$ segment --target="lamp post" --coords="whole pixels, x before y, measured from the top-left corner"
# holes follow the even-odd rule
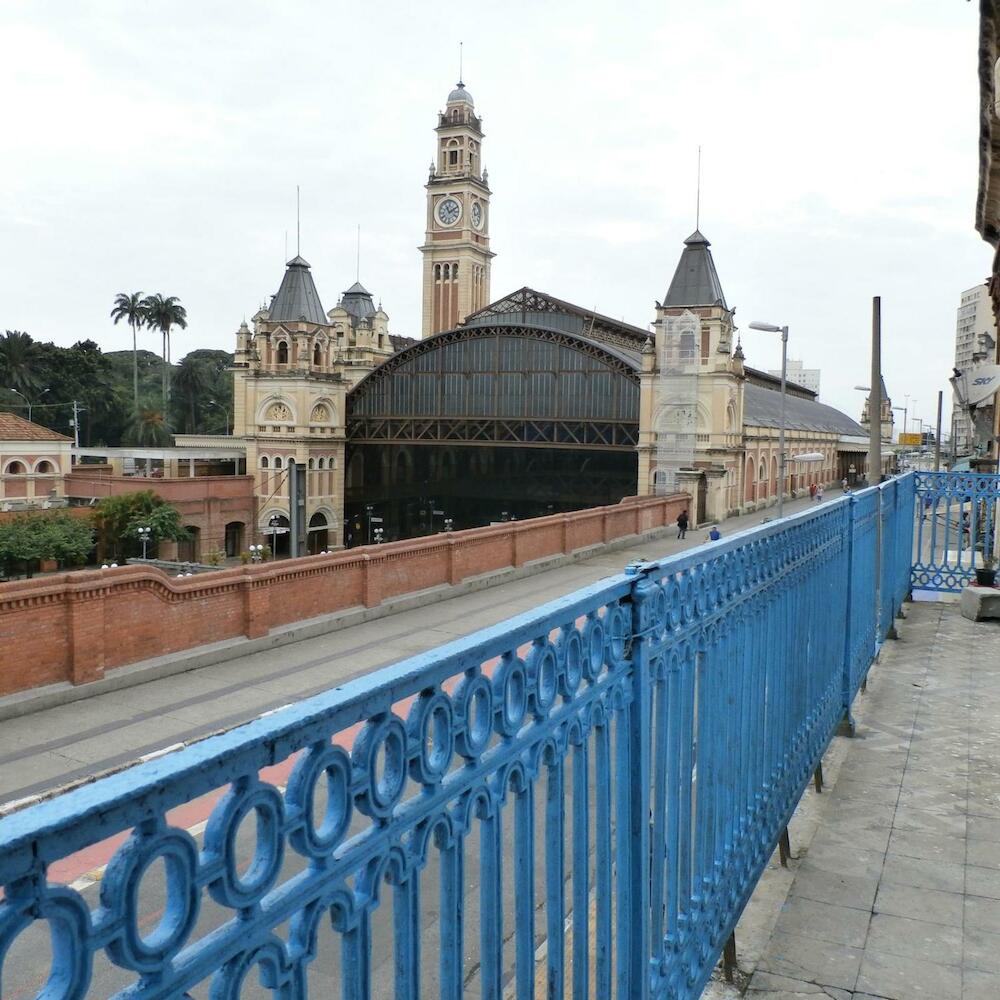
[[[229,436],[230,416],[229,417],[230,412],[227,407],[213,399],[208,401],[209,405],[214,406],[222,410],[225,416],[225,434]]]
[[[271,547],[272,556],[276,558],[276,541],[280,524],[278,515],[273,515],[269,520],[268,525],[271,538],[270,548]]]
[[[8,390],[18,395],[27,403],[27,418],[30,423],[32,419],[32,407],[44,394],[50,391],[50,388],[46,388],[41,391],[34,402],[27,397],[24,393],[12,387]]]
[[[783,502],[786,483],[786,462],[785,447],[786,413],[787,348],[788,334],[788,327],[754,321],[749,324],[750,329],[781,334],[782,350],[780,405],[779,450],[779,476],[780,484],[778,494],[778,518],[783,517]]]
[[[136,528],[136,532],[142,544],[142,556],[143,560],[147,560],[147,547],[151,534],[151,528],[148,526],[140,526]]]
[[[259,563],[263,561],[263,554],[264,546],[261,544],[251,544],[249,547],[250,556],[253,563]]]

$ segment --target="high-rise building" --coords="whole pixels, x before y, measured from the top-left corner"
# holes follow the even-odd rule
[[[490,303],[490,266],[493,255],[489,245],[489,189],[487,171],[482,168],[482,119],[475,114],[472,96],[460,81],[448,97],[445,110],[438,115],[436,160],[432,161],[427,185],[425,242],[420,248],[423,258],[422,337],[453,329],[467,316]]]
[[[980,284],[962,292],[957,315],[954,367],[960,372],[976,364],[995,361],[997,342],[997,330],[992,311],[992,306],[987,284]],[[964,455],[972,453],[974,438],[973,429],[969,417],[956,403],[953,412],[952,432],[955,439],[954,447],[956,455]]]
[[[820,385],[821,369],[805,369],[802,360],[788,359],[786,363],[786,376],[787,380],[810,390],[818,395],[820,391]],[[779,379],[782,374],[780,370],[769,370],[769,374]]]

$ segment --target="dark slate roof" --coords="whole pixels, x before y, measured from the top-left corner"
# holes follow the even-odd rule
[[[419,342],[419,339],[400,335],[390,334],[390,341],[394,352],[399,352]]]
[[[687,307],[720,305],[726,309],[726,303],[710,249],[710,242],[697,230],[684,241],[685,246],[662,305],[670,307]]]
[[[372,316],[376,311],[372,295],[359,282],[355,282],[350,288],[343,293],[339,305],[357,319],[363,319]]]
[[[808,430],[829,432],[852,436],[865,436],[868,432],[850,417],[833,407],[797,396],[786,394],[786,428],[796,430]],[[781,396],[779,392],[746,382],[744,386],[744,425],[772,427],[780,427]]]
[[[455,89],[451,91],[448,97],[448,103],[461,102],[467,103],[471,106],[474,104],[472,96],[465,88],[463,82],[459,81]]]
[[[318,324],[327,324],[328,320],[324,311],[310,271],[310,265],[300,256],[296,256],[286,264],[287,268],[278,291],[269,308],[269,322],[295,322],[302,321]]]

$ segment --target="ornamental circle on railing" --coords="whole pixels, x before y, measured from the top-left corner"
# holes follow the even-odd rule
[[[493,690],[489,679],[480,673],[463,678],[455,694],[455,712],[457,717],[464,721],[464,726],[456,735],[456,747],[459,754],[469,760],[478,757],[488,746],[492,732],[493,722]]]
[[[328,856],[337,846],[348,829],[352,815],[351,778],[351,761],[345,750],[328,742],[312,747],[298,759],[289,780],[286,799],[301,815],[301,826],[292,833],[290,840],[296,851],[306,856],[317,859]],[[317,789],[321,780],[326,780],[326,804],[320,824],[316,825],[314,815]]]
[[[153,833],[143,833],[138,828],[116,853],[109,864],[101,883],[101,904],[115,922],[121,925],[121,934],[107,946],[112,960],[120,966],[144,973],[153,972],[178,952],[187,939],[197,920],[200,902],[200,890],[197,879],[198,851],[193,838],[184,830],[171,828]],[[141,929],[140,901],[142,885],[153,866],[160,860],[164,862],[166,895],[162,918],[152,932],[143,935]]]
[[[495,690],[498,697],[497,711],[498,715],[497,726],[498,730],[503,736],[512,737],[518,732],[526,715],[528,703],[528,689],[525,665],[521,659],[507,652],[503,657],[495,679]]]
[[[353,753],[355,767],[363,782],[363,790],[358,797],[358,808],[364,813],[375,818],[386,819],[402,795],[406,779],[406,760],[407,734],[403,724],[395,715],[380,715],[367,722],[356,742]]]
[[[608,663],[617,666],[622,662],[625,654],[626,643],[630,634],[629,624],[624,610],[621,605],[615,604],[608,607],[605,619],[607,635],[608,653]]]
[[[604,665],[606,632],[603,622],[595,616],[589,616],[584,627],[583,636],[583,648],[584,658],[583,662],[584,674],[587,680],[593,682],[600,674]]]
[[[452,706],[450,699],[444,692],[423,693],[412,709],[408,720],[411,737],[419,747],[419,751],[411,762],[411,773],[415,780],[428,785],[438,783],[448,771],[454,748],[454,730]]]
[[[284,855],[283,800],[275,788],[269,784],[253,783],[241,779],[220,801],[213,812],[205,833],[206,856],[220,858],[221,874],[209,887],[210,894],[219,904],[232,908],[246,908],[259,901],[273,884],[280,870]],[[239,873],[237,843],[239,830],[243,822],[252,812],[256,816],[256,845],[251,863],[243,874]]]
[[[537,717],[544,717],[555,702],[558,691],[558,661],[556,651],[550,641],[537,641],[529,654],[527,666],[532,688],[531,695],[534,711]]]
[[[579,631],[573,627],[568,627],[563,629],[557,643],[558,652],[563,665],[560,677],[560,688],[564,697],[569,698],[577,691],[582,681],[584,673],[584,664],[583,641]]]

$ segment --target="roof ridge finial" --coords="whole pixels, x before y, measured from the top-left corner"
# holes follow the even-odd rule
[[[459,45],[460,67],[458,83],[458,88],[464,88],[463,78],[464,80],[463,67],[463,47],[464,43],[460,39]]]

